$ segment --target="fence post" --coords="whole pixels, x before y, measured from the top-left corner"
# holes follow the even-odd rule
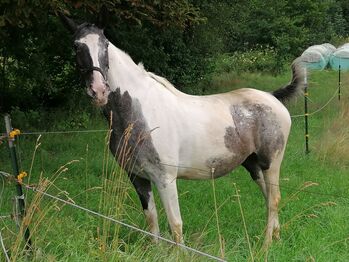
[[[304,106],[305,114],[304,112],[305,122],[305,151],[307,155],[310,151],[309,150],[309,138],[308,121],[308,115],[309,117],[308,108],[308,91],[307,74],[307,70],[305,66],[304,69]]]
[[[10,154],[12,167],[15,178],[17,180],[18,175],[20,174],[18,165],[18,161],[16,151],[15,143],[14,143],[16,138],[10,136],[10,132],[13,130],[10,117],[7,113],[4,117],[7,135],[8,139],[8,143]],[[25,207],[24,196],[21,184],[17,181],[16,184],[17,198],[16,196],[18,202],[20,221],[22,221],[25,215]],[[25,227],[24,230],[25,246],[26,250],[30,250],[31,248],[31,244],[30,233],[29,229],[26,225],[22,225]]]
[[[338,99],[340,102],[341,96],[341,66],[339,63],[339,67],[338,82]]]

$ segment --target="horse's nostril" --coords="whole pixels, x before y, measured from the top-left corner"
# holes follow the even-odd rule
[[[90,89],[90,93],[91,97],[96,97],[96,93],[92,88],[91,86]]]

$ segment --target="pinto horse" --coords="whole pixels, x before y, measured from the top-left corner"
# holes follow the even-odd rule
[[[158,218],[151,186],[156,185],[165,210],[176,243],[183,241],[182,232],[182,224],[176,183],[176,179],[206,179],[217,178],[228,174],[240,165],[246,168],[263,193],[267,208],[267,225],[264,245],[269,245],[274,237],[279,238],[280,225],[278,218],[278,205],[280,200],[279,181],[279,173],[291,125],[290,115],[283,103],[303,88],[302,65],[295,61],[292,65],[292,79],[290,83],[271,93],[246,88],[220,94],[201,96],[188,95],[179,91],[164,78],[145,70],[142,65],[135,64],[128,54],[109,43],[102,30],[93,24],[85,23],[78,25],[70,18],[63,17],[63,21],[73,34],[76,53],[77,65],[86,83],[88,93],[98,106],[102,107],[112,128],[109,147],[116,160],[120,162],[122,152],[119,148],[120,143],[125,142],[135,159],[131,165],[124,167],[139,196],[150,231],[155,235],[159,235]]]

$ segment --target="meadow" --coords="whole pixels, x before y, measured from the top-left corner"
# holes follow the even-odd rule
[[[317,112],[309,116],[310,144],[310,154],[305,154],[304,137],[303,96],[287,104],[293,121],[292,128],[281,171],[280,184],[282,198],[280,206],[281,240],[275,241],[267,252],[261,250],[266,222],[266,213],[264,200],[257,186],[243,168],[236,169],[229,175],[213,181],[178,181],[178,186],[185,242],[188,246],[231,261],[349,261],[349,105],[349,73],[342,73],[342,96],[339,102],[337,98],[338,72],[330,71],[313,72],[309,77],[309,112]],[[139,201],[126,175],[116,165],[107,148],[108,125],[98,112],[90,117],[84,116],[85,130],[106,130],[97,132],[24,134],[19,136],[17,147],[20,167],[30,174],[24,180],[25,184],[34,185],[49,193],[145,230],[146,224]],[[207,258],[162,242],[155,244],[146,236],[43,196],[26,189],[27,217],[34,249],[31,255],[23,253],[23,236],[11,218],[1,217],[0,227],[4,242],[14,261],[211,261]],[[250,87],[268,91],[276,89],[289,81],[290,73],[286,72],[276,76],[263,73],[234,73],[228,72],[214,76],[210,81],[199,84],[211,86],[205,93],[223,92],[242,87]],[[12,182],[0,178],[0,216],[5,216],[13,212],[15,189]],[[0,170],[12,173],[6,142],[0,145]],[[155,191],[162,236],[171,238],[164,211]],[[33,131],[24,121],[30,117],[24,115],[20,121],[13,118],[13,126],[25,132]],[[57,115],[56,123],[64,122],[67,117]],[[56,131],[60,124],[53,125],[44,131]],[[1,252],[0,261],[5,259]]]

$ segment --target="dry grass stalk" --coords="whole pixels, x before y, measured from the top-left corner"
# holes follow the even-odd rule
[[[244,231],[246,239],[248,246],[250,257],[251,261],[254,262],[255,260],[252,250],[252,249],[248,232],[243,210],[242,207],[240,199],[239,190],[237,188],[236,183],[233,183],[233,187],[234,186],[237,199],[239,205],[240,213],[242,218],[244,229]]]
[[[127,180],[128,179],[125,170],[129,170],[132,165],[132,161],[135,161],[131,148],[128,143],[133,130],[133,125],[131,124],[125,131],[121,139],[116,147],[116,152],[119,152],[117,162],[113,159],[110,165],[109,160],[115,157],[111,156],[109,145],[111,132],[108,133],[105,140],[105,144],[103,170],[102,192],[100,200],[100,212],[117,220],[121,220],[124,215],[125,206],[124,205],[125,201],[128,197],[129,184]],[[101,256],[108,260],[105,253],[109,248],[115,250],[122,244],[119,236],[120,234],[120,225],[111,224],[111,221],[103,220],[98,235],[98,240],[101,253]]]
[[[219,239],[220,251],[221,258],[224,259],[224,240],[221,234],[219,223],[219,219],[217,205],[216,195],[215,191],[214,174],[215,170],[213,167],[211,171],[211,176],[212,186],[213,196],[215,212],[216,223],[218,236]]]

